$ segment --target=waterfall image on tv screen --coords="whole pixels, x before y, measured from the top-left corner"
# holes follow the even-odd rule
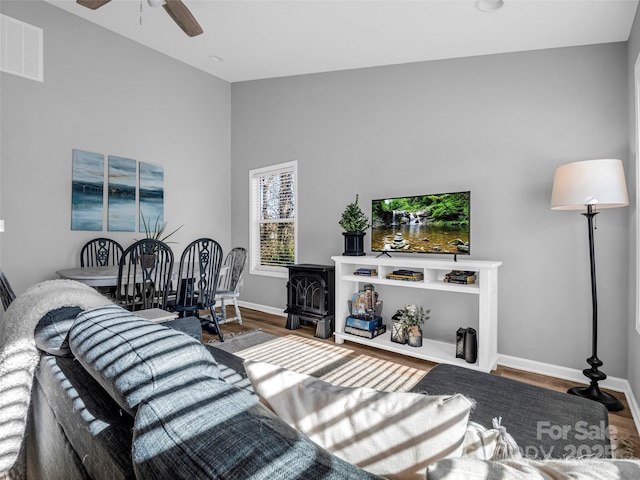
[[[421,195],[372,200],[372,225],[371,250],[381,252],[427,253],[448,254],[470,254],[470,191],[449,193]]]

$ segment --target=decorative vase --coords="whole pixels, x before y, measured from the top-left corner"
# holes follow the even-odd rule
[[[422,331],[419,325],[413,325],[408,327],[407,331],[408,341],[408,345],[414,347],[421,347],[423,342]]]
[[[364,248],[364,238],[365,232],[359,231],[361,232],[343,232],[345,249],[342,256],[361,256],[365,255]]]
[[[473,328],[467,328],[464,341],[464,356],[465,360],[469,363],[475,363],[477,359],[477,331]]]
[[[397,343],[402,344],[406,344],[408,341],[407,337],[407,333],[405,329],[402,324],[402,323],[394,321],[392,324],[391,341]]]

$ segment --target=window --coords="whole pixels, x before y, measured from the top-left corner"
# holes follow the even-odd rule
[[[295,264],[297,249],[297,203],[296,194],[297,172],[297,163],[294,161],[250,171],[250,206],[251,210],[250,221],[250,273],[264,275],[288,278],[286,266]]]

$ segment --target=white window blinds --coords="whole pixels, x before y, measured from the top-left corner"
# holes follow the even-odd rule
[[[296,195],[296,162],[286,163],[250,171],[251,239],[251,267],[252,273],[280,276],[288,276],[285,266],[294,264],[296,257],[297,206]]]

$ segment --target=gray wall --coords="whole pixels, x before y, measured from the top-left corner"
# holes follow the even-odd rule
[[[248,245],[248,170],[297,158],[298,170],[300,262],[327,263],[344,249],[338,220],[343,209],[359,193],[362,208],[369,213],[372,198],[470,189],[472,193],[472,259],[502,260],[499,284],[499,353],[580,369],[591,352],[591,310],[586,220],[576,212],[550,211],[549,204],[555,167],[568,162],[596,158],[620,158],[628,163],[627,44],[622,43],[449,60],[238,83],[232,84],[232,243]],[[604,211],[597,219],[597,262],[601,319],[604,324],[599,337],[599,353],[605,364],[604,371],[612,376],[627,377],[628,289],[620,284],[628,277],[628,208]],[[428,292],[412,301],[433,308],[425,334],[453,341],[455,330],[475,317],[474,305],[459,306],[457,296],[450,297]],[[285,280],[246,275],[244,300],[281,309],[286,305]],[[407,300],[385,290],[385,314],[390,315]]]
[[[638,218],[638,214],[636,202],[637,186],[634,181],[637,173],[637,136],[638,128],[636,124],[635,99],[635,76],[634,72],[636,60],[640,54],[640,10],[638,10],[634,22],[628,44],[628,68],[629,142],[628,183],[631,188],[629,192],[630,196],[629,222],[630,228],[629,236],[630,240],[629,251],[629,300],[628,343],[628,378],[636,399],[640,399],[640,335],[635,327],[636,317],[636,296],[640,294],[637,286],[640,279],[636,278],[636,272],[635,267],[638,260],[637,252],[640,245],[639,240],[636,236]]]
[[[145,235],[133,232],[102,232],[70,231],[72,148],[129,158],[165,166],[165,216],[170,228],[185,225],[172,239],[174,251],[178,256],[187,242],[202,236],[211,236],[219,240],[226,251],[230,246],[230,87],[228,83],[176,61],[43,2],[1,1],[1,12],[44,29],[44,84],[4,73],[0,74],[1,88],[1,151],[0,218],[6,219],[6,231],[0,235],[2,267],[18,293],[35,282],[56,277],[55,270],[78,265],[79,250],[86,240],[102,234],[110,236],[127,245]]]

